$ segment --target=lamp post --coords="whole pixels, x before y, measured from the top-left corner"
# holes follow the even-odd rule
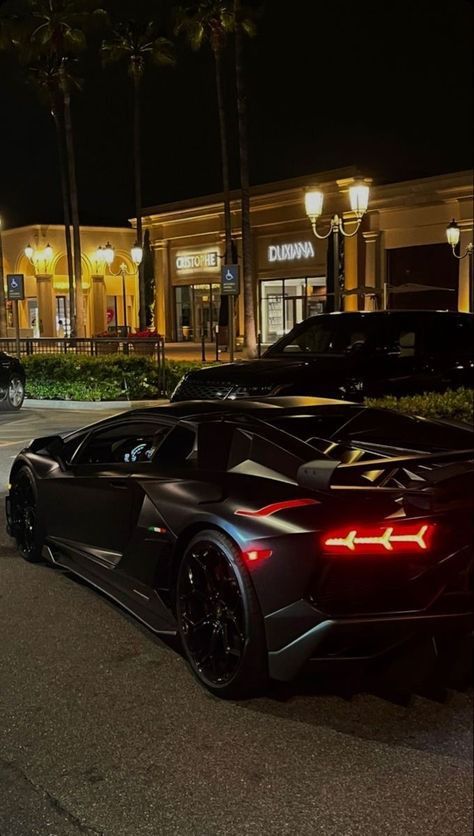
[[[363,217],[367,210],[369,197],[369,180],[358,180],[349,187],[349,194],[351,210],[355,214],[355,219],[345,223],[338,214],[334,214],[330,221],[329,230],[322,235],[317,228],[317,223],[323,211],[324,193],[319,189],[308,190],[305,194],[305,211],[311,223],[314,235],[319,239],[323,240],[332,236],[333,248],[333,291],[334,297],[333,308],[338,312],[341,308],[341,289],[339,283],[339,235],[346,237],[354,237],[359,230]],[[350,231],[346,228],[346,223],[355,224],[355,228]]]
[[[453,219],[448,225],[446,229],[446,234],[447,240],[452,249],[452,252],[455,258],[462,260],[467,257],[469,262],[469,287],[468,291],[469,305],[469,310],[474,313],[474,288],[473,265],[473,242],[467,243],[464,253],[456,252],[456,249],[459,244],[461,231],[457,222]]]
[[[110,275],[115,276],[120,276],[122,281],[123,313],[123,324],[126,335],[128,334],[127,310],[126,287],[126,277],[134,275],[137,271],[141,263],[143,256],[143,250],[137,240],[129,252],[137,270],[129,271],[125,263],[121,263],[118,271],[113,271],[111,266],[115,258],[115,249],[108,241],[104,247],[98,247],[96,253],[96,262],[105,264],[108,268]]]

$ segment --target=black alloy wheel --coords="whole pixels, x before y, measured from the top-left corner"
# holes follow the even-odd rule
[[[262,615],[248,571],[244,564],[239,550],[227,536],[217,531],[202,531],[190,542],[183,555],[178,571],[176,603],[179,632],[185,654],[196,676],[212,693],[224,698],[235,698],[252,695],[263,687],[267,679],[267,662]]]
[[[23,403],[25,395],[25,389],[23,380],[19,376],[14,374],[10,377],[4,398],[1,402],[1,408],[10,411],[18,411],[21,407]]]
[[[36,563],[42,560],[42,545],[37,513],[37,504],[36,489],[33,478],[28,469],[24,467],[15,475],[10,494],[10,507],[12,530],[19,550],[23,558],[29,562]]]

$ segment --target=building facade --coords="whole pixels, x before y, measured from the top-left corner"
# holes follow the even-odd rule
[[[442,308],[468,310],[471,258],[457,260],[446,241],[446,226],[454,217],[460,226],[462,253],[473,237],[473,195],[472,172],[466,171],[370,188],[369,207],[357,235],[344,241],[344,309],[349,310],[381,308]],[[348,191],[355,174],[350,168],[253,188],[251,192],[254,292],[258,328],[263,344],[271,343],[301,320],[325,309],[328,271],[328,241],[315,238],[304,208],[304,191],[317,184],[325,193],[324,213],[318,224],[324,233],[334,212],[345,219],[351,230]],[[221,195],[149,208],[144,212],[144,228],[149,230],[154,257],[156,297],[154,315],[156,329],[171,342],[214,340],[217,323],[225,325],[225,308],[220,303],[220,278],[224,257],[224,217]],[[27,299],[19,304],[22,336],[61,336],[69,330],[68,279],[63,226],[37,225],[3,231],[4,273],[24,273]],[[93,336],[124,322],[124,309],[126,305],[126,320],[132,331],[138,327],[138,278],[130,251],[135,239],[133,220],[130,228],[81,227],[85,323],[85,336]],[[232,225],[237,259],[241,264],[241,227],[239,194],[232,194]],[[116,255],[110,268],[95,255],[110,240]],[[242,288],[236,306],[236,333],[242,340],[244,332]],[[24,253],[28,243],[34,255],[30,258]],[[120,265],[125,264],[126,278],[120,276]],[[12,310],[9,325],[13,336]]]
[[[19,273],[25,276],[25,300],[19,303],[19,320],[21,337],[61,337],[70,334],[69,288],[64,231],[64,227],[59,225],[32,225],[3,231],[3,267],[5,276],[10,273]],[[124,303],[126,299],[128,325],[135,329],[138,325],[138,279],[130,252],[134,242],[134,231],[130,228],[81,227],[82,267],[82,277],[84,296],[84,334],[76,336],[90,336],[105,332],[108,328],[124,323]],[[110,241],[115,251],[115,259],[110,268],[96,258],[97,249]],[[7,303],[8,336],[14,336],[13,312],[11,305]],[[119,268],[124,263],[128,276],[123,280]],[[32,252],[30,259],[25,253],[25,248],[30,248]]]
[[[472,172],[468,171],[370,188],[369,208],[357,235],[344,241],[344,309],[353,310],[380,307],[469,309],[469,258],[456,260],[446,240],[446,225],[455,217],[461,229],[461,247],[472,241],[473,213]],[[251,210],[255,285],[254,290],[259,332],[263,343],[271,343],[305,317],[324,310],[327,282],[327,242],[314,236],[304,208],[304,191],[317,183],[325,193],[324,215],[321,219],[322,232],[335,212],[349,224],[353,218],[348,208],[348,189],[353,180],[353,172],[347,169],[254,188],[251,197]],[[220,272],[224,259],[224,219],[221,198],[215,196],[145,209],[144,227],[149,229],[155,256],[156,306],[155,310],[157,329],[172,341],[213,339],[220,308]],[[241,262],[241,227],[238,194],[232,195],[232,223],[238,258]],[[237,306],[237,333],[243,336],[243,303],[241,291]]]

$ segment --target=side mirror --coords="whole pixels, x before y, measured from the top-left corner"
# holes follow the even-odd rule
[[[53,456],[59,455],[64,445],[64,441],[62,437],[58,435],[42,437],[33,440],[29,448],[33,452],[38,453],[45,452]]]

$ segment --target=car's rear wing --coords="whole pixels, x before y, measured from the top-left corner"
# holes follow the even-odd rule
[[[336,460],[318,459],[307,462],[300,466],[297,473],[297,480],[299,485],[308,489],[320,491],[333,490],[369,490],[398,492],[402,489],[418,491],[429,486],[441,486],[446,483],[469,474],[474,478],[474,449],[431,454],[415,454],[386,458],[377,458],[351,463],[344,463]]]

